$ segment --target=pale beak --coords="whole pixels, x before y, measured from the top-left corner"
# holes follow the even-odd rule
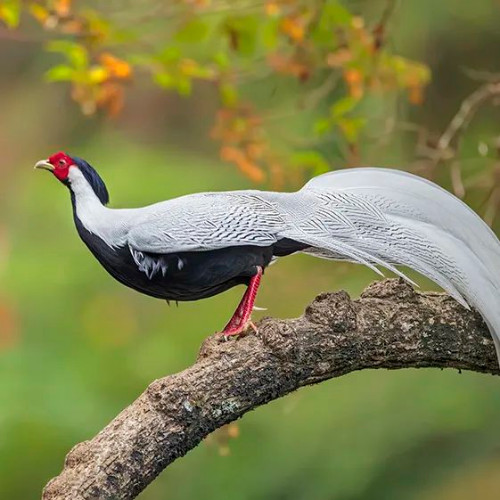
[[[55,169],[53,165],[46,159],[45,160],[41,160],[36,163],[34,167],[36,169],[43,169],[51,171],[54,171]]]

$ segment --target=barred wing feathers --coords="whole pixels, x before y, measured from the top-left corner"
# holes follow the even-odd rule
[[[286,228],[285,219],[274,202],[267,200],[257,191],[240,191],[242,192],[206,193],[185,196],[151,206],[144,220],[137,223],[128,234],[128,245],[137,251],[156,253],[166,253],[214,250],[231,246],[253,245],[260,246],[269,246],[276,242],[279,232]]]

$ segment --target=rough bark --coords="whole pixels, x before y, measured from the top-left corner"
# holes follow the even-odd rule
[[[142,395],[91,440],[78,444],[67,455],[63,471],[48,483],[43,493],[43,500],[116,499],[130,499],[135,497],[168,465],[194,447],[212,431],[240,417],[248,411],[304,386],[366,368],[389,368],[428,367],[453,368],[499,375],[493,340],[479,315],[463,308],[446,295],[435,293],[419,294],[401,280],[386,280],[369,286],[358,300],[351,300],[345,292],[320,294],[307,309],[302,317],[288,320],[264,319],[258,324],[258,332],[223,343],[216,335],[207,339],[202,346],[196,363],[182,372],[152,382]]]

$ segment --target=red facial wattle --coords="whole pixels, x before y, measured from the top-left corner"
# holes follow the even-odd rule
[[[54,167],[53,174],[61,181],[67,179],[69,173],[69,169],[74,163],[71,157],[67,155],[63,152],[59,152],[49,157],[48,162]]]

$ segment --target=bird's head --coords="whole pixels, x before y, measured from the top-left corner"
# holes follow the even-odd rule
[[[109,200],[108,192],[103,180],[92,166],[84,160],[80,158],[70,156],[63,152],[59,152],[52,155],[47,159],[38,161],[35,165],[35,169],[44,169],[50,171],[60,181],[71,189],[73,184],[84,181],[88,183],[96,195],[103,204],[107,204]]]

